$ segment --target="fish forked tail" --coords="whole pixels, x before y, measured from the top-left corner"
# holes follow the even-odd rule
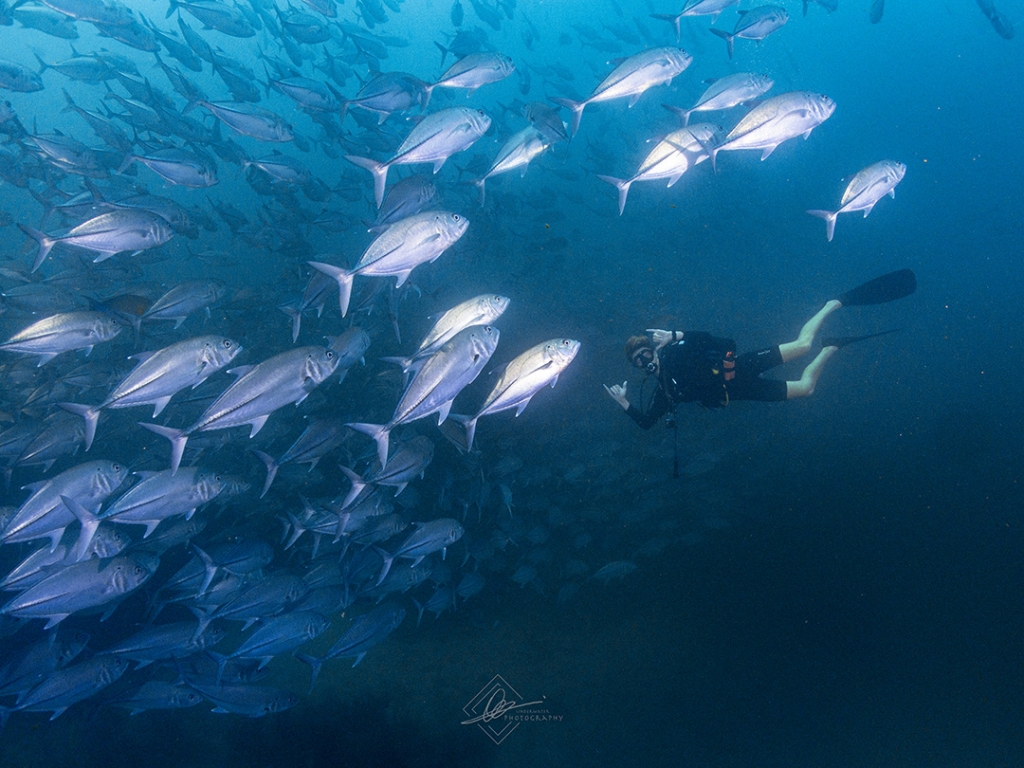
[[[25,234],[38,242],[39,246],[38,252],[35,258],[31,272],[36,272],[49,254],[57,240],[52,238],[40,231],[22,224],[18,223],[18,228]]]
[[[811,215],[825,220],[827,241],[831,242],[833,238],[837,216],[838,212],[823,210],[807,210],[806,212]]]
[[[263,498],[269,490],[275,478],[280,465],[267,453],[252,448],[252,452],[265,464],[267,470],[267,474],[263,488],[259,498]]]
[[[371,172],[374,182],[374,191],[376,207],[379,209],[383,201],[384,193],[388,171],[390,166],[387,162],[381,163],[368,158],[352,155],[344,155],[345,159],[354,164]]]
[[[724,30],[714,28],[710,28],[710,31],[717,36],[725,40],[727,45],[728,54],[730,61],[733,57],[734,49],[734,41],[735,35],[724,31]]]
[[[368,484],[361,476],[351,469],[339,463],[338,467],[346,477],[350,480],[352,487],[342,503],[342,508],[345,509],[356,499]]]
[[[465,432],[465,446],[464,451],[468,453],[472,448],[474,440],[476,427],[479,416],[475,416],[471,417],[466,415],[450,414],[450,418],[462,427]],[[456,442],[456,447],[460,447]]]
[[[342,317],[346,316],[351,297],[352,287],[354,276],[353,272],[339,267],[321,262],[309,261],[308,264],[319,271],[335,279],[338,284],[339,290],[339,305]]]
[[[64,410],[82,417],[85,423],[84,431],[85,447],[86,452],[90,449],[95,437],[100,411],[99,409],[89,406],[73,403],[63,402],[56,405]]]
[[[377,443],[378,457],[382,468],[386,466],[388,457],[390,428],[386,425],[380,425],[365,423],[349,423],[345,425],[354,430],[370,436]]]
[[[292,332],[293,344],[296,343],[301,329],[302,312],[300,308],[289,306],[283,306],[278,308],[292,319]]]
[[[662,106],[667,110],[675,114],[680,118],[682,127],[687,127],[689,122],[690,116],[693,110],[689,109],[686,109],[663,103]]]
[[[621,216],[624,210],[629,190],[633,180],[626,180],[604,175],[597,174],[599,179],[616,187],[618,192],[618,201],[619,215]]]
[[[80,562],[86,559],[88,550],[100,522],[99,518],[93,513],[86,509],[74,498],[61,495],[61,500],[67,509],[71,511],[81,524],[81,530],[72,552],[73,562]]]
[[[379,554],[383,561],[382,569],[374,586],[379,586],[384,580],[390,571],[394,558],[391,554],[379,547],[375,546],[372,548]]]
[[[585,101],[579,102],[564,98],[553,97],[549,99],[554,103],[567,108],[571,110],[572,114],[571,129],[570,137],[574,137],[578,130],[582,114],[587,102]]]
[[[677,44],[680,40],[681,34],[680,21],[683,14],[650,14],[651,17],[660,20],[667,21],[672,24],[675,33],[675,37]]]
[[[175,474],[180,464],[183,452],[188,439],[188,435],[184,431],[149,423],[137,422],[142,427],[169,440],[171,444],[171,466],[172,474]]]
[[[307,664],[311,667],[311,681],[309,691],[309,693],[312,693],[313,687],[323,665],[324,659],[315,657],[308,655],[295,653],[295,658]]]

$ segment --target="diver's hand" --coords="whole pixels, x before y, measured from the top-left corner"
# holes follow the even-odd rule
[[[603,385],[608,394],[625,410],[629,409],[630,405],[627,399],[627,388],[628,382],[624,381],[622,385],[614,385],[610,387]]]
[[[650,333],[655,345],[655,349],[660,349],[669,343],[676,341],[683,338],[683,333],[658,329],[646,329],[647,332]]]

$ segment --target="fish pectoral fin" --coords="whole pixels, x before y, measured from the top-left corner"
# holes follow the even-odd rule
[[[164,397],[158,398],[153,401],[154,409],[153,418],[155,418],[161,413],[171,400],[171,396],[169,395]]]
[[[448,157],[438,159],[434,162],[433,171],[434,175],[438,173],[445,163]]]
[[[774,151],[778,145],[773,145],[764,149],[761,158],[762,162],[769,157]]]
[[[530,402],[530,398],[528,398],[522,402],[517,406],[515,416],[518,417],[526,408]]]
[[[254,437],[264,426],[269,417],[269,413],[255,418],[249,422],[252,428],[250,434],[250,438]]]
[[[890,198],[895,199],[895,188],[893,188],[889,190],[888,194]]]
[[[438,423],[439,425],[444,422],[447,418],[449,414],[450,410],[452,406],[452,401],[448,401],[447,403],[443,404],[440,408],[438,412]]]

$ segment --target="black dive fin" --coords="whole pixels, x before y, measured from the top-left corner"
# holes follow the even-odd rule
[[[911,269],[903,269],[880,276],[846,292],[837,297],[843,306],[851,306],[872,305],[890,302],[913,294],[916,289],[916,277]]]
[[[832,337],[822,337],[822,347],[834,346],[838,348],[842,348],[851,344],[865,340],[889,334],[897,331],[901,329],[892,329],[884,331],[860,336]]]

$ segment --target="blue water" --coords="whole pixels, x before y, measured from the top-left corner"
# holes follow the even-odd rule
[[[455,452],[428,417],[406,430],[434,440],[435,460],[394,502],[406,520],[461,519],[467,535],[431,562],[443,584],[475,570],[486,577],[485,589],[438,616],[415,617],[436,583],[391,597],[408,611],[404,624],[359,663],[328,661],[311,694],[307,667],[286,655],[272,661],[264,683],[296,692],[297,706],[256,719],[195,709],[129,713],[100,702],[148,675],[138,670],[49,723],[46,713],[13,713],[0,739],[0,766],[571,766],[1017,766],[1024,763],[1021,526],[1021,250],[1023,185],[1020,38],[1000,39],[973,0],[889,0],[881,23],[870,25],[866,0],[840,0],[837,12],[786,0],[790,22],[760,43],[738,39],[732,62],[706,17],[682,20],[681,45],[695,60],[670,86],[651,87],[631,109],[621,100],[587,106],[577,135],[518,171],[488,180],[486,206],[468,182],[485,172],[504,140],[524,126],[518,103],[587,96],[621,57],[674,42],[670,25],[648,14],[678,12],[678,3],[608,1],[541,3],[520,1],[494,30],[465,1],[463,29],[481,29],[485,46],[513,57],[518,73],[471,94],[434,92],[430,108],[473,105],[493,117],[492,130],[435,175],[439,207],[469,217],[468,234],[434,263],[418,267],[396,300],[399,341],[385,299],[342,320],[332,293],[321,316],[305,313],[299,344],[319,344],[356,320],[373,338],[365,364],[275,414],[252,441],[243,429],[213,432],[194,462],[247,480],[253,490],[196,514],[210,522],[195,544],[253,536],[276,546],[272,567],[301,573],[312,557],[310,537],[284,551],[279,517],[349,490],[337,462],[369,469],[373,443],[355,434],[311,472],[286,466],[262,501],[263,468],[248,449],[280,455],[313,417],[384,423],[399,400],[402,382],[382,357],[411,353],[436,314],[477,293],[496,292],[512,298],[489,370],[546,338],[578,338],[582,350],[552,390],[542,390],[518,419],[507,413],[480,420],[475,455]],[[120,370],[127,355],[209,332],[239,339],[249,365],[291,348],[289,319],[276,308],[302,295],[312,258],[353,266],[372,238],[361,223],[374,217],[371,175],[340,158],[347,152],[384,159],[413,126],[414,111],[365,128],[346,117],[342,144],[273,90],[260,101],[312,140],[310,151],[229,135],[253,158],[278,149],[299,160],[334,191],[323,204],[296,193],[291,209],[256,195],[239,167],[218,161],[220,184],[208,190],[175,189],[141,166],[133,180],[186,206],[232,202],[256,225],[254,239],[234,238],[226,224],[135,257],[124,253],[98,265],[66,248],[30,275],[35,245],[12,225],[39,227],[43,211],[24,187],[0,184],[2,292],[72,268],[102,279],[71,281],[72,305],[129,292],[152,300],[180,280],[217,278],[230,297],[181,325],[145,323],[137,346],[128,330],[87,359]],[[918,292],[890,305],[844,308],[826,322],[828,335],[900,332],[842,349],[828,364],[812,398],[785,403],[733,403],[721,411],[681,405],[676,429],[637,430],[601,387],[627,380],[631,402],[651,392],[620,351],[626,338],[647,328],[711,331],[749,351],[791,340],[826,300],[878,274],[913,268]],[[774,77],[773,95],[796,89],[826,93],[838,107],[807,139],[787,141],[762,163],[757,152],[725,152],[688,172],[675,186],[638,181],[618,217],[614,190],[595,175],[628,176],[677,119],[660,105],[690,106],[709,79],[744,69]],[[134,425],[152,415],[143,408],[104,412],[94,448],[60,457],[51,469],[15,466],[0,506],[21,505],[27,486],[88,460],[107,458],[152,471],[167,468],[167,443]],[[70,352],[44,367],[0,351],[0,429],[57,414],[56,401],[99,402],[120,377],[84,392],[54,387],[85,359]],[[448,0],[408,0],[367,33],[403,38],[377,66],[434,81],[442,72],[435,43],[452,39]],[[64,132],[95,148],[101,143],[76,115],[61,113],[64,87],[89,110],[111,105],[102,86],[77,83],[48,70],[42,92],[4,94],[29,133]],[[852,174],[883,158],[906,163],[906,177],[870,214],[841,214],[832,243],[807,209],[836,207]],[[496,674],[549,719],[523,722],[498,744],[463,709]],[[64,625],[91,633],[87,656],[128,635],[145,619],[147,588],[104,621],[73,615]],[[15,24],[0,27],[0,57],[35,70],[34,50],[49,61],[71,57],[69,43]],[[260,51],[287,58],[267,29],[245,40],[207,29],[202,36],[264,77]],[[151,55],[103,38],[79,21],[79,54],[108,50],[130,57],[154,86],[172,92]],[[176,395],[160,423],[188,425],[231,380],[221,373],[192,401]],[[375,600],[365,595],[331,618],[330,632],[302,650],[321,655]],[[42,621],[0,623],[0,663],[40,636]],[[128,5],[163,30],[178,29],[165,4],[134,1]],[[456,414],[479,405],[494,379],[487,372],[456,399]],[[39,318],[4,302],[3,340]],[[591,575],[612,561],[629,561],[637,570],[604,586]],[[292,243],[259,227],[276,211],[302,235]],[[217,101],[231,97],[204,62],[202,74],[185,71]],[[297,71],[321,81],[322,45],[299,45],[307,59]],[[38,543],[0,546],[0,572],[18,564]],[[341,95],[352,99],[371,64],[356,55]],[[154,588],[192,556],[180,546],[163,557]],[[351,218],[341,233],[311,224],[326,206]],[[999,10],[1022,29],[1024,4],[1003,0]],[[50,179],[68,194],[83,189],[74,174]],[[338,7],[339,21],[362,23],[352,0]],[[744,109],[707,115],[729,130]],[[246,636],[226,621],[225,654]],[[714,26],[730,30],[739,16],[728,8]],[[628,26],[640,43],[618,40],[617,26]],[[546,68],[552,61],[572,71],[571,82]],[[771,375],[799,378],[799,361]],[[161,620],[192,617],[173,605]],[[591,36],[615,51],[582,44]],[[214,125],[201,108],[189,116]]]

